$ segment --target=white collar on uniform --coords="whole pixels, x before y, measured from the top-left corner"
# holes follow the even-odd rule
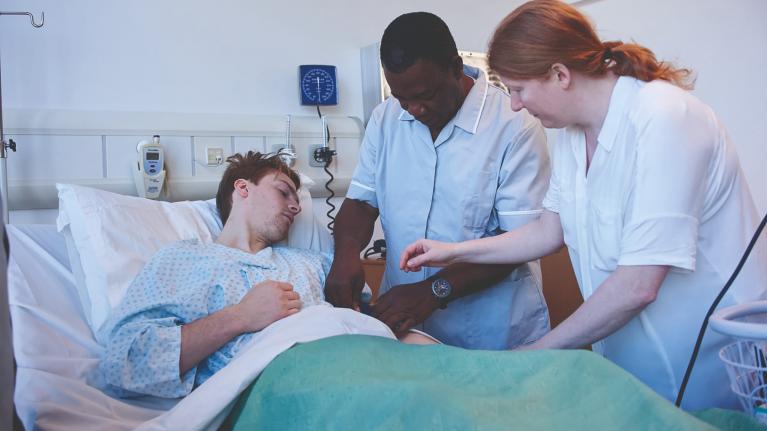
[[[622,76],[617,80],[612,92],[607,113],[605,118],[597,140],[599,146],[609,152],[611,151],[617,134],[623,121],[625,121],[630,102],[633,98],[637,89],[637,79],[632,77]]]
[[[480,70],[478,76],[459,110],[453,118],[448,124],[452,123],[456,126],[461,128],[467,132],[472,134],[476,133],[477,128],[484,108],[489,86],[485,72]],[[407,111],[403,109],[398,120],[407,121],[412,121],[416,119]]]

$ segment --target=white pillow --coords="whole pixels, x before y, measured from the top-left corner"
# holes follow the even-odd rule
[[[151,256],[163,246],[184,239],[195,238],[205,243],[213,242],[223,228],[215,204],[215,200],[171,203],[127,196],[91,188],[66,184],[57,184],[59,200],[58,230],[65,236],[72,269],[85,315],[94,334],[98,334],[114,308],[119,304],[132,281]],[[332,238],[313,213],[311,197],[306,187],[299,189],[299,199],[302,211],[295,219],[287,242],[289,246],[327,252],[332,252]],[[311,185],[311,179],[302,175],[302,184]]]

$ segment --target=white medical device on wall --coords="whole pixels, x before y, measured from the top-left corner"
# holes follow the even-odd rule
[[[146,140],[139,141],[137,145],[138,159],[137,168],[134,172],[134,179],[136,186],[138,196],[151,199],[157,199],[162,189],[166,174],[164,167],[164,151],[160,141],[159,135],[154,135],[151,142]]]

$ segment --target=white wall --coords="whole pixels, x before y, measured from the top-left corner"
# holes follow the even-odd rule
[[[665,59],[693,69],[697,74],[695,94],[713,108],[727,128],[738,151],[741,164],[749,183],[753,197],[761,214],[767,212],[767,92],[767,80],[763,78],[767,65],[767,0],[686,0],[682,1],[652,0],[603,0],[583,5],[581,9],[593,19],[603,39],[633,40],[652,49],[658,58]]]
[[[313,115],[313,108],[299,106],[296,66],[303,63],[335,64],[338,69],[340,105],[323,109],[326,114],[362,117],[359,48],[377,41],[386,25],[399,14],[415,10],[429,10],[443,17],[452,30],[460,49],[484,51],[494,25],[520,1],[485,0],[480,9],[464,2],[437,0],[371,2],[346,0],[274,2],[223,0],[215,3],[201,0],[150,1],[44,0],[2,0],[0,10],[46,11],[46,27],[34,30],[23,17],[0,17],[0,52],[2,57],[3,101],[4,109],[52,109],[137,111]],[[696,94],[714,107],[731,132],[759,209],[767,212],[766,174],[767,84],[759,74],[767,68],[764,47],[767,43],[767,28],[762,21],[767,15],[767,2],[760,0],[677,0],[672,2],[660,0],[602,0],[582,2],[582,9],[593,18],[604,37],[632,39],[655,50],[657,55],[692,67],[699,73]]]
[[[415,10],[430,10],[442,16],[452,28],[462,49],[483,50],[492,28],[514,3],[487,0],[485,8],[467,19],[465,3],[434,0],[416,2],[404,0],[381,2],[330,0],[326,2],[225,0],[214,2],[199,0],[154,1],[150,0],[114,1],[80,0],[2,0],[2,10],[46,11],[45,27],[35,31],[23,17],[0,17],[0,34],[3,64],[4,98],[6,108],[51,108],[89,110],[145,110],[171,112],[235,112],[265,114],[313,114],[313,107],[300,107],[297,80],[297,65],[306,63],[335,64],[338,68],[340,105],[326,110],[331,114],[362,116],[359,49],[379,40],[386,25],[399,14]]]
[[[2,59],[3,107],[7,110],[143,111],[182,113],[225,113],[271,115],[288,114],[315,115],[315,108],[300,106],[297,79],[298,64],[316,63],[336,65],[339,79],[339,106],[322,108],[326,115],[362,117],[362,105],[359,49],[379,40],[385,26],[401,13],[417,10],[430,10],[442,16],[451,27],[460,47],[467,50],[483,50],[497,20],[511,7],[506,1],[488,1],[485,8],[466,21],[464,5],[436,0],[416,2],[401,0],[377,3],[342,0],[322,2],[255,2],[243,0],[225,0],[214,3],[200,0],[102,2],[94,0],[1,0],[0,11],[32,11],[38,19],[40,10],[47,12],[45,27],[33,29],[25,17],[0,17],[0,55]],[[19,211],[11,214],[14,223],[51,221],[54,214]],[[324,208],[324,201],[317,199],[318,209]],[[14,155],[8,164],[13,168]]]

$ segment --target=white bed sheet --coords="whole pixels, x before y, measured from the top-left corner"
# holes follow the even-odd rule
[[[215,429],[224,419],[240,392],[245,389],[274,357],[295,344],[340,334],[364,334],[395,338],[387,326],[376,320],[350,310],[321,306],[310,307],[295,315],[275,323],[259,333],[246,350],[226,367],[181,401],[149,397],[130,399],[115,399],[100,391],[104,386],[97,368],[103,349],[96,341],[85,320],[69,265],[64,237],[51,225],[8,226],[11,254],[9,268],[9,293],[17,370],[15,401],[19,415],[26,429],[61,430],[116,430]]]

